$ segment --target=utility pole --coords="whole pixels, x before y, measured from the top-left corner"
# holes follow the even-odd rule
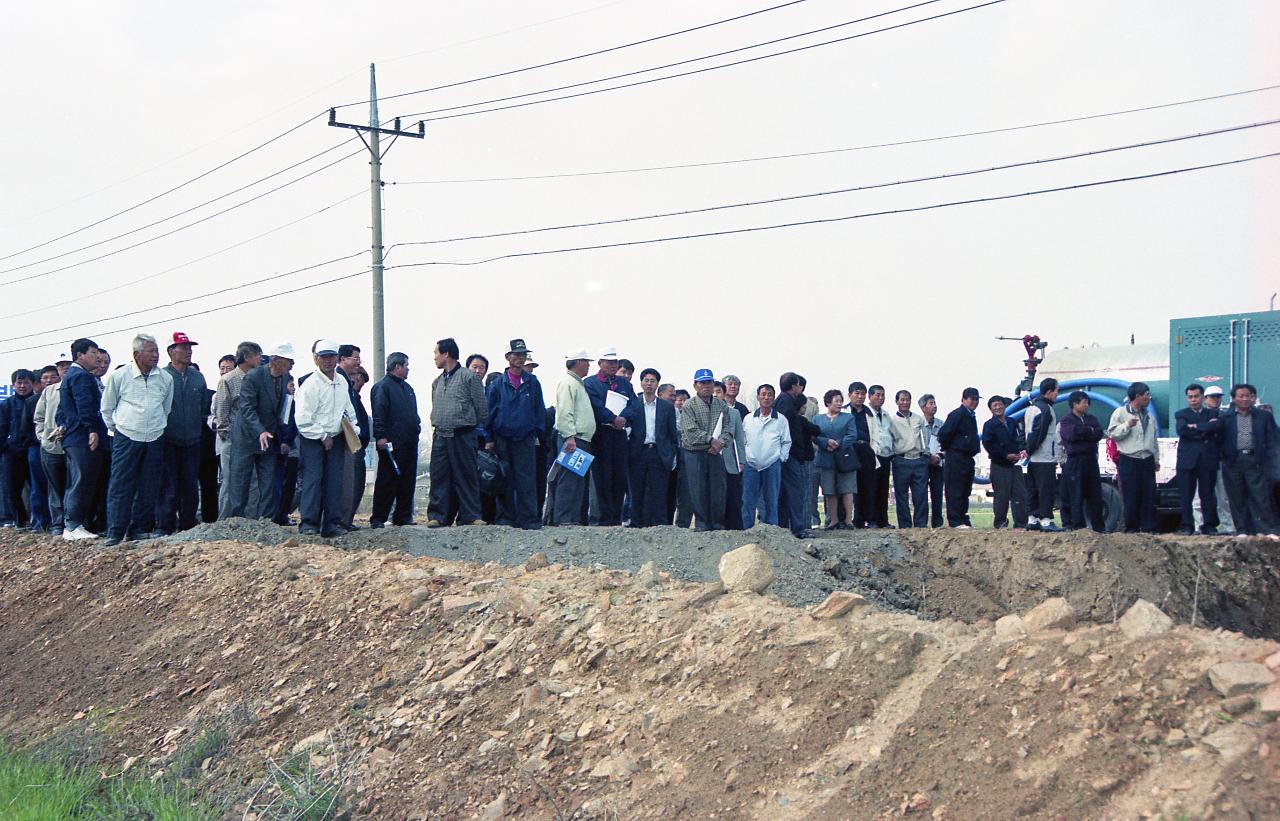
[[[372,302],[373,324],[373,377],[375,381],[384,376],[386,351],[385,340],[384,275],[381,192],[382,187],[381,172],[382,159],[398,137],[425,138],[425,123],[419,120],[416,132],[402,130],[399,116],[394,121],[394,129],[383,129],[379,120],[375,65],[370,63],[370,107],[368,126],[336,122],[336,108],[329,109],[329,126],[354,129],[370,153],[370,181],[372,220]],[[385,150],[380,148],[380,134],[393,135]]]

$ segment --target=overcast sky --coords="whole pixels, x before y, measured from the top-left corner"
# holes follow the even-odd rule
[[[992,337],[1037,332],[1055,347],[1167,340],[1170,317],[1263,309],[1280,284],[1276,263],[1280,157],[1150,180],[996,202],[703,239],[503,260],[473,267],[393,267],[809,220],[998,196],[1243,158],[1280,150],[1280,125],[1063,162],[705,214],[511,237],[393,248],[387,259],[387,349],[407,351],[421,396],[433,376],[432,343],[446,335],[498,362],[512,336],[527,339],[553,388],[566,350],[607,346],[685,386],[697,367],[739,374],[750,388],[792,369],[807,375],[811,395],[856,379],[935,393],[950,408],[965,384],[1011,393],[1021,375],[1021,347]],[[580,98],[428,123],[426,140],[400,140],[385,158],[385,245],[611,219],[932,176],[1187,135],[1280,117],[1280,90],[1103,119],[946,141],[705,168],[539,180],[408,185],[412,182],[555,174],[713,161],[840,148],[1008,127],[1280,84],[1280,4],[1273,2],[1008,2],[724,70]],[[137,204],[339,104],[367,99],[369,62],[376,62],[383,96],[566,57],[769,7],[770,2],[351,2],[21,3],[7,10],[0,46],[9,127],[1,132],[0,256],[15,253]],[[189,209],[351,138],[322,117],[196,183],[124,215],[0,263],[4,297],[0,352],[2,370],[47,364],[71,337],[90,335],[122,358],[135,331],[190,334],[206,374],[241,338],[304,347],[320,336],[371,348],[369,276],[183,320],[168,319],[357,272],[369,265],[368,160],[362,154],[227,214],[111,257],[15,283],[153,237],[264,192],[360,147],[354,142],[257,186],[121,239],[75,250]],[[697,57],[895,9],[904,3],[812,0],[736,22],[564,65],[382,102],[383,118],[514,95]],[[869,22],[685,67],[713,65],[965,8],[980,1],[944,0]],[[351,253],[352,259],[261,284],[260,279]],[[339,109],[341,120],[368,121],[367,105]],[[103,318],[165,303],[181,303],[116,320]]]

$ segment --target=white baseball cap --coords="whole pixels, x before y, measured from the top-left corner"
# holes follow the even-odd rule
[[[1204,391],[1204,396],[1220,396],[1224,394],[1223,389],[1219,386],[1215,385],[1208,388]]]
[[[586,349],[575,349],[577,350],[572,350],[565,355],[565,361],[571,361],[583,359],[590,359]]]
[[[599,360],[616,360],[619,358],[615,347],[609,346],[602,349],[598,357]]]
[[[296,355],[292,344],[288,342],[278,342],[269,350],[269,356],[273,358],[283,358],[292,361],[296,361]]]
[[[316,344],[314,351],[316,356],[334,355],[338,354],[339,344],[329,339],[321,339]]]

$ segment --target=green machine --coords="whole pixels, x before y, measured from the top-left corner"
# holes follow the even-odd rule
[[[1175,410],[1185,405],[1183,391],[1188,384],[1198,383],[1206,387],[1218,384],[1228,395],[1233,384],[1250,383],[1258,389],[1259,403],[1280,404],[1280,311],[1258,312],[1175,319],[1170,322],[1168,403]]]

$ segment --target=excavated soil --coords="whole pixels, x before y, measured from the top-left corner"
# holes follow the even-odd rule
[[[890,579],[927,567],[972,574],[972,592],[935,570],[919,596],[926,612],[940,616],[975,596],[991,602],[989,616],[1059,592],[1101,623],[1004,639],[984,620],[926,619],[869,605],[827,621],[772,598],[598,566],[467,564],[370,546],[375,537],[419,538],[413,529],[339,539],[344,547],[302,542],[285,530],[278,544],[258,540],[161,542],[108,551],[23,535],[0,536],[0,732],[22,744],[53,738],[92,749],[106,772],[161,773],[177,769],[206,796],[222,797],[228,818],[271,818],[283,761],[302,761],[317,782],[341,785],[341,812],[368,818],[966,818],[1273,818],[1280,807],[1280,686],[1263,680],[1226,699],[1207,674],[1223,661],[1250,661],[1265,679],[1280,665],[1280,643],[1179,624],[1159,635],[1130,640],[1080,578],[1161,566],[1158,556],[1129,567],[1113,545],[1075,536],[1046,545],[1068,557],[1034,576],[1034,545],[1003,555],[996,546],[1007,534],[901,537],[904,563],[875,569]],[[532,535],[538,541],[570,549],[578,534],[556,530]],[[1019,591],[1017,578],[1041,580],[1036,591]]]

